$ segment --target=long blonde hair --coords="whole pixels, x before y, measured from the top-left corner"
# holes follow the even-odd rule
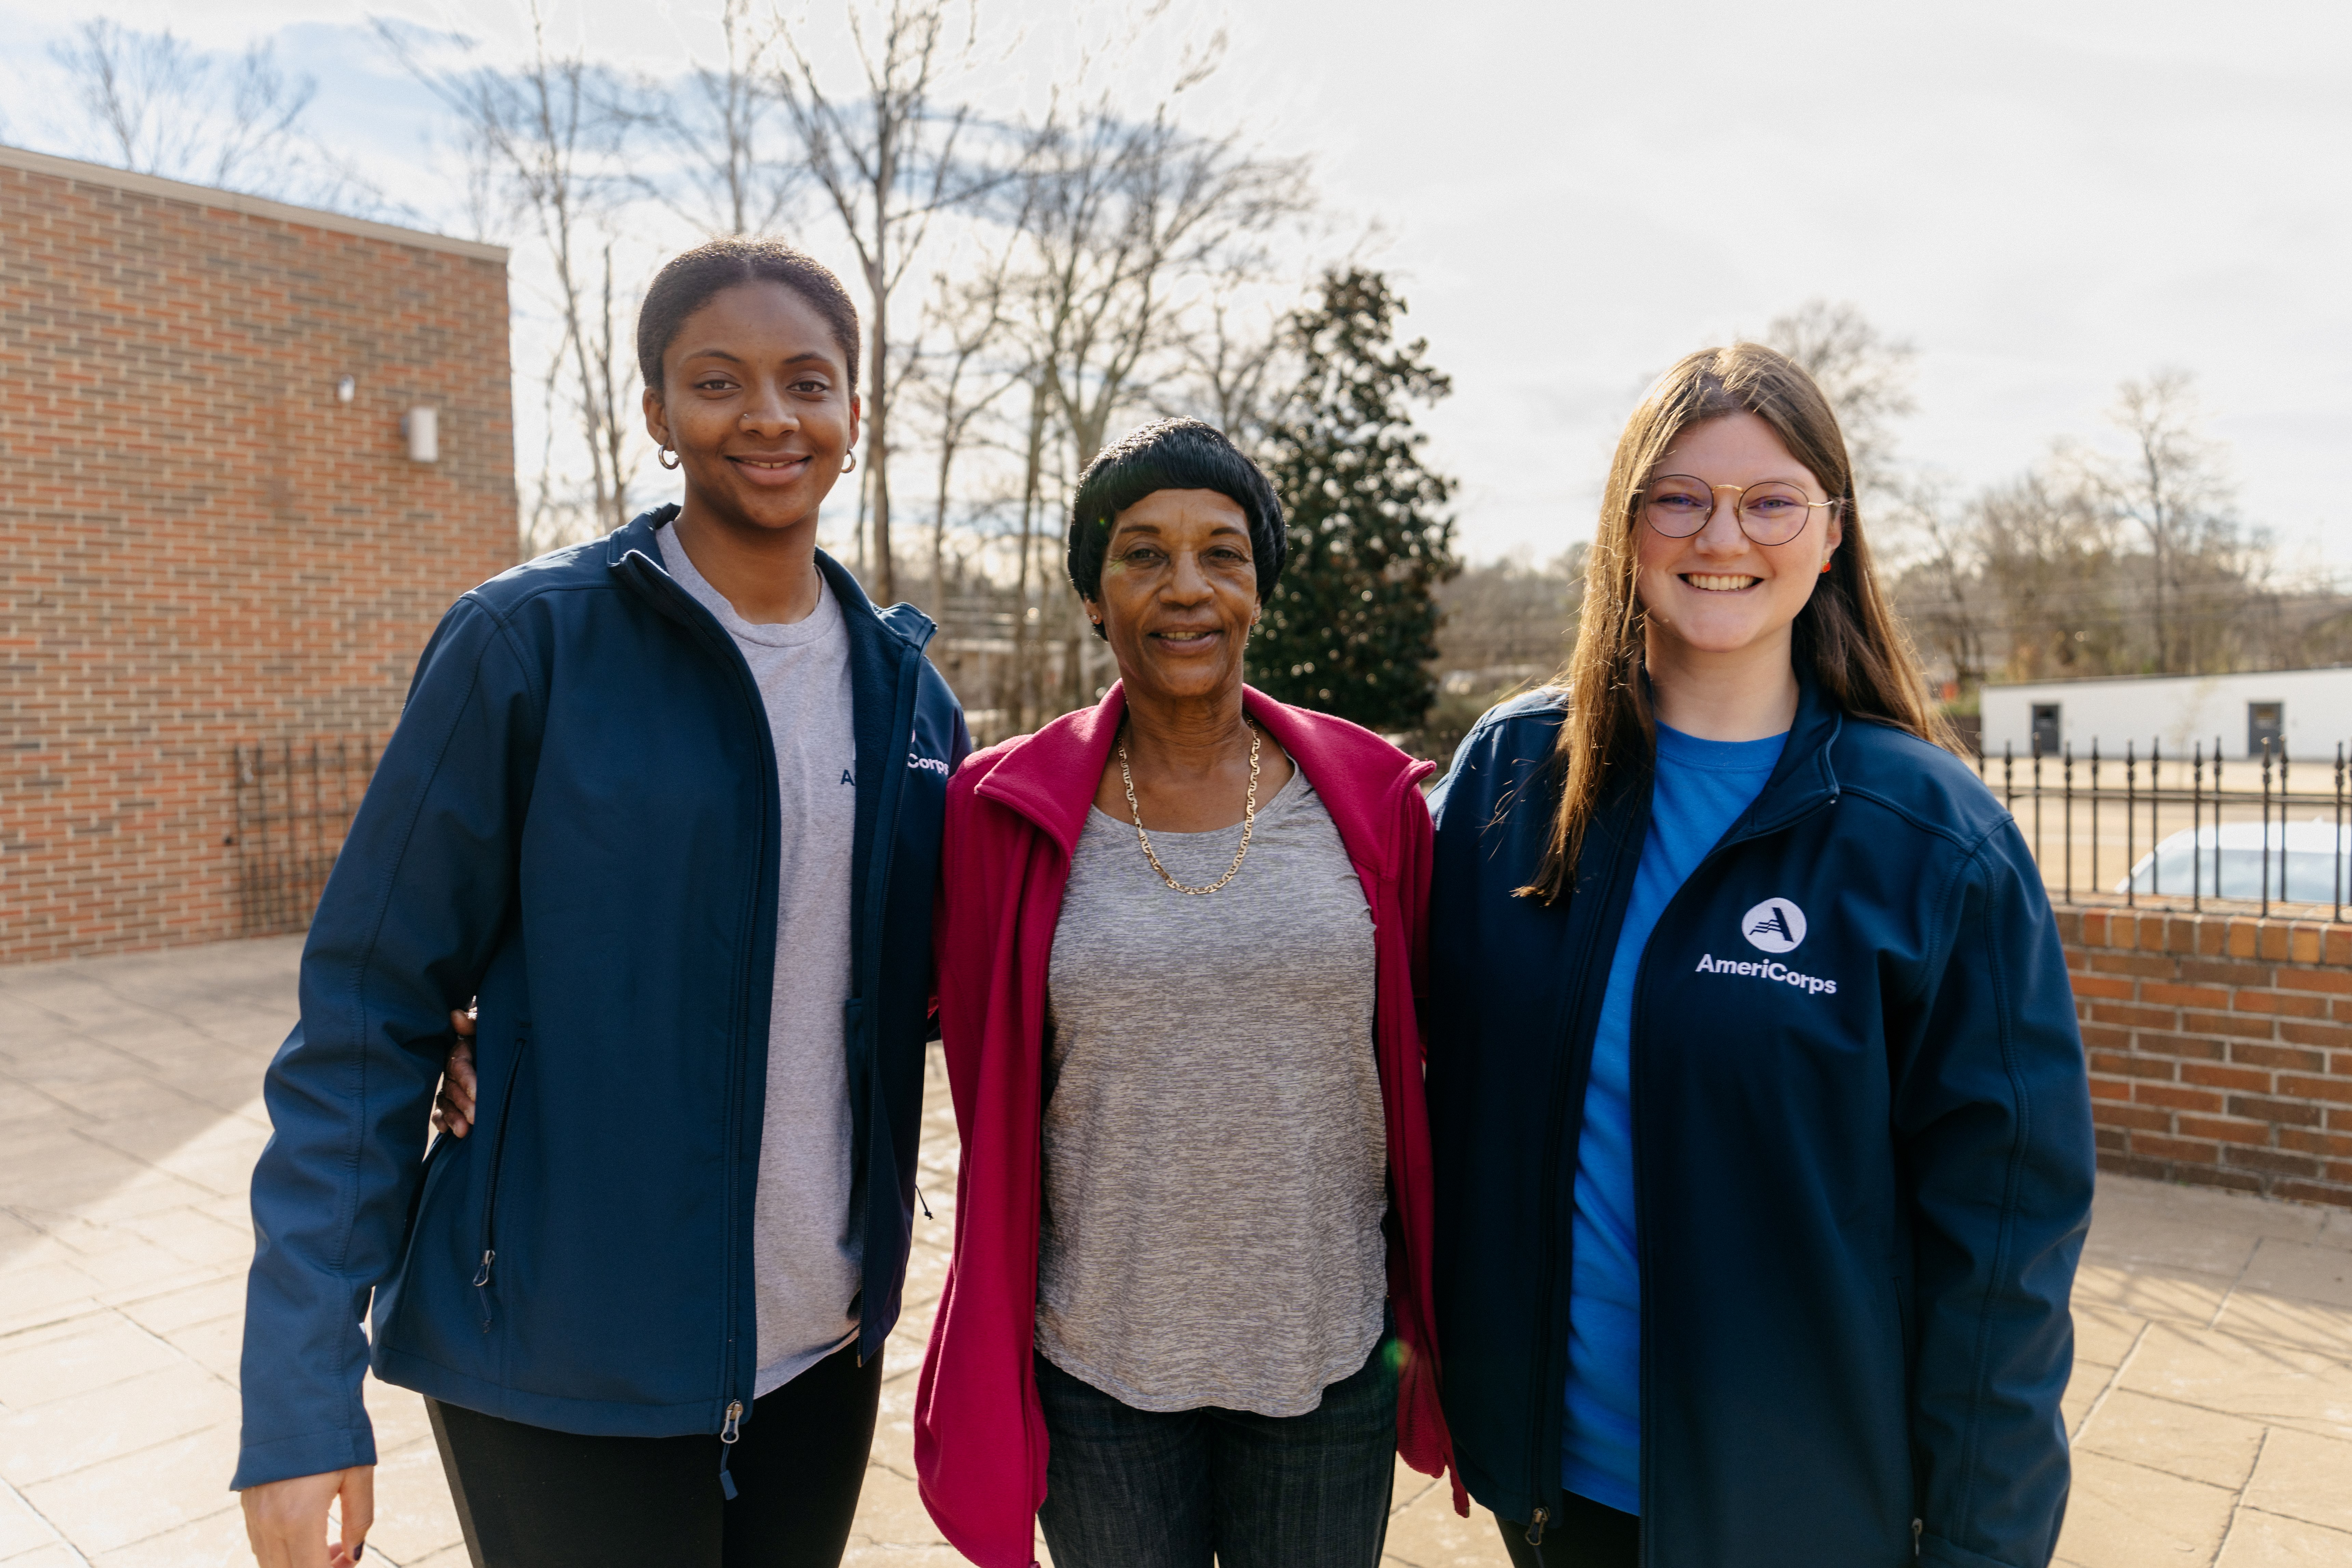
[[[1575,648],[1552,687],[1567,695],[1567,711],[1550,763],[1560,792],[1542,863],[1521,894],[1552,903],[1570,890],[1583,840],[1610,782],[1628,767],[1647,770],[1654,758],[1655,731],[1645,669],[1645,621],[1638,593],[1640,496],[1656,466],[1686,429],[1744,411],[1762,418],[1838,504],[1843,540],[1792,627],[1792,659],[1845,713],[1885,722],[1957,752],[1960,747],[1948,722],[1931,702],[1916,652],[1875,580],[1854,492],[1852,464],[1833,410],[1809,374],[1787,356],[1759,344],[1743,342],[1689,354],[1658,379],[1632,415],[1616,448],[1602,500]]]

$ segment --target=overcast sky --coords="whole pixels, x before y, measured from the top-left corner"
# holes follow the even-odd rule
[[[1465,545],[1479,558],[1522,548],[1548,557],[1588,532],[1608,449],[1640,388],[1680,353],[1740,333],[1814,296],[1853,301],[1883,329],[1918,345],[1917,414],[1901,431],[1901,455],[1967,489],[2015,473],[2063,436],[2094,439],[2118,380],[2172,364],[2198,374],[2214,433],[2229,443],[2245,515],[2277,534],[2284,561],[2352,570],[2346,497],[2352,477],[2352,25],[2342,4],[2184,5],[2167,0],[1981,0],[1965,6],[1685,0],[1678,5],[1266,0],[1228,10],[1175,0],[1185,26],[1228,28],[1233,50],[1202,112],[1251,127],[1271,151],[1308,153],[1348,233],[1378,224],[1376,259],[1397,278],[1457,395],[1432,417],[1437,461],[1461,478]],[[85,16],[102,13],[223,47],[276,36],[282,61],[320,76],[321,125],[420,185],[392,194],[454,225],[446,187],[425,171],[433,108],[368,38],[370,12],[474,32],[501,48],[519,37],[507,0],[0,1],[16,74],[0,77],[0,139],[51,146],[37,50]],[[602,55],[647,69],[683,65],[716,0],[572,0],[555,8]],[[1060,0],[983,0],[992,37],[1021,37],[1031,58],[1068,26]]]

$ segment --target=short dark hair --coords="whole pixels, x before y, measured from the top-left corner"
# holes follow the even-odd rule
[[[1163,489],[1202,489],[1219,492],[1234,500],[1246,513],[1260,601],[1268,601],[1286,559],[1286,528],[1280,502],[1267,476],[1219,429],[1197,419],[1178,417],[1149,423],[1102,450],[1086,468],[1071,502],[1067,539],[1067,570],[1072,584],[1086,599],[1098,598],[1103,563],[1117,514]]]
[[[781,239],[733,236],[715,237],[674,257],[656,273],[643,300],[637,319],[636,346],[646,386],[660,393],[663,356],[688,317],[725,289],[750,281],[777,282],[801,298],[825,320],[844,356],[850,391],[856,390],[859,363],[860,327],[856,307],[836,276],[816,260]]]

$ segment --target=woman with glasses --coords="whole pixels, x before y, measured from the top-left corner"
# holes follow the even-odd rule
[[[1689,355],[1651,388],[1622,435],[1604,495],[1573,658],[1555,685],[1490,711],[1465,740],[1434,796],[1428,1091],[1437,1178],[1435,1285],[1448,1415],[1463,1480],[1498,1517],[1517,1564],[1766,1566],[1920,1561],[1953,1568],[2039,1568],[2053,1554],[2070,1475],[2060,1405],[2072,1359],[2068,1291],[2086,1223],[2095,1167],[2083,1055],[2056,930],[2036,868],[2011,819],[1958,758],[1870,566],[1843,437],[1818,386],[1784,356],[1748,343]]]
[[[972,757],[949,789],[940,916],[940,1025],[961,1145],[954,1256],[916,1396],[915,1454],[925,1502],[949,1540],[983,1568],[1031,1565],[1036,1525],[1061,1568],[1365,1568],[1380,1562],[1397,1457],[1436,1474],[1448,1457],[1428,1314],[1429,1182],[1416,989],[1431,827],[1419,784],[1431,770],[1351,723],[1275,703],[1243,684],[1244,650],[1286,554],[1282,510],[1265,475],[1210,426],[1175,419],[1139,430],[1094,459],[1071,503],[1067,571],[1120,674],[1102,702]]]

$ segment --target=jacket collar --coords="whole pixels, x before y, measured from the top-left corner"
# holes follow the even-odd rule
[[[1842,710],[1811,677],[1800,672],[1800,704],[1778,764],[1738,829],[1743,836],[1771,831],[1810,812],[1824,801],[1833,802],[1841,792],[1831,754],[1846,719]]]
[[[1433,772],[1433,764],[1410,758],[1370,732],[1346,721],[1285,705],[1244,685],[1244,709],[1288,754],[1321,798],[1353,860],[1390,870],[1390,818],[1396,795]],[[1066,857],[1073,856],[1118,732],[1125,707],[1122,683],[1115,683],[1097,707],[1063,715],[1013,745],[975,786],[975,793],[998,801],[1034,823],[1058,844]]]
[[[833,590],[856,637],[877,626],[919,651],[937,630],[935,623],[911,605],[902,604],[881,610],[875,606],[854,574],[824,552],[815,552],[815,563]],[[642,574],[628,562],[634,554],[666,578],[670,576],[656,539],[659,529],[673,521],[681,509],[676,502],[644,512],[613,533],[606,540],[605,565],[626,579],[642,579]]]

